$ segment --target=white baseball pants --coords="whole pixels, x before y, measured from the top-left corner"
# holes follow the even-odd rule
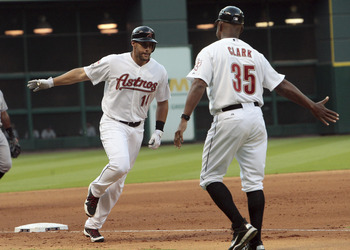
[[[227,172],[229,166],[235,157],[239,164],[242,189],[245,192],[249,192],[263,189],[263,184],[267,145],[267,134],[262,112],[261,108],[257,107],[252,103],[242,103],[243,108],[221,112],[214,116],[211,127],[208,132],[204,146],[202,158],[202,168],[200,178],[200,184],[203,189],[206,189],[206,186],[214,182],[223,182],[223,178]]]
[[[103,115],[100,124],[100,128],[101,140],[104,148],[109,160],[109,162],[104,168],[101,173],[90,185],[91,191],[95,197],[100,197],[97,207],[95,215],[86,220],[85,227],[93,229],[100,229],[106,220],[110,212],[117,202],[122,192],[127,174],[131,169],[134,164],[141,147],[144,129],[144,121],[139,126],[134,128]]]

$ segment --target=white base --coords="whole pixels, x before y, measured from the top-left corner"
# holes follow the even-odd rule
[[[63,224],[53,223],[33,223],[35,224],[30,224],[24,225],[17,227],[15,227],[15,232],[44,232],[53,231],[64,230],[68,230],[68,226]]]

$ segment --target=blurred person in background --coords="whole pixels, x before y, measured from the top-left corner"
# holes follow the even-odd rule
[[[43,129],[42,133],[41,131],[41,138],[44,139],[52,139],[56,138],[56,134],[54,130],[53,130],[51,126],[50,126],[47,128]]]
[[[86,125],[86,130],[85,135],[88,137],[93,137],[97,136],[96,130],[94,126],[91,123],[87,122]],[[83,129],[80,129],[79,134],[83,136],[84,134]]]
[[[87,137],[94,137],[98,134],[96,134],[96,130],[95,127],[90,123],[87,123],[86,132]]]

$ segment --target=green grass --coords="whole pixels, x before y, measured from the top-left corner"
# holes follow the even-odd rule
[[[98,176],[103,167],[107,164],[107,158],[105,153],[102,149],[28,153],[24,152],[19,158],[13,160],[13,167],[0,181],[0,192],[9,192],[60,188],[85,187]],[[299,137],[297,138],[269,139],[265,174],[274,174],[330,170],[350,169],[350,135],[341,135],[337,136]],[[180,180],[198,179],[201,166],[201,158],[203,143],[195,144],[185,144],[180,150],[171,145],[164,145],[156,150],[151,150],[146,147],[142,147],[134,167],[128,175],[126,183],[137,183]],[[239,176],[239,168],[235,159],[231,165],[226,176]]]

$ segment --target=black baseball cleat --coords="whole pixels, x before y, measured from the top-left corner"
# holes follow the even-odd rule
[[[102,242],[104,241],[104,237],[99,233],[98,229],[94,229],[84,228],[84,235],[88,237],[90,237],[92,243],[93,242]]]
[[[242,225],[238,228],[234,229],[233,240],[232,238],[231,245],[228,250],[242,250],[252,238],[254,238],[258,231],[256,228],[255,228],[250,224],[245,221],[244,221]]]
[[[93,195],[90,188],[89,189],[89,190],[87,198],[85,201],[84,205],[84,209],[87,216],[90,217],[94,216],[94,215],[96,211],[97,205],[99,200],[100,199],[94,196]]]
[[[254,243],[250,242],[241,250],[265,250],[263,243],[260,241]]]

